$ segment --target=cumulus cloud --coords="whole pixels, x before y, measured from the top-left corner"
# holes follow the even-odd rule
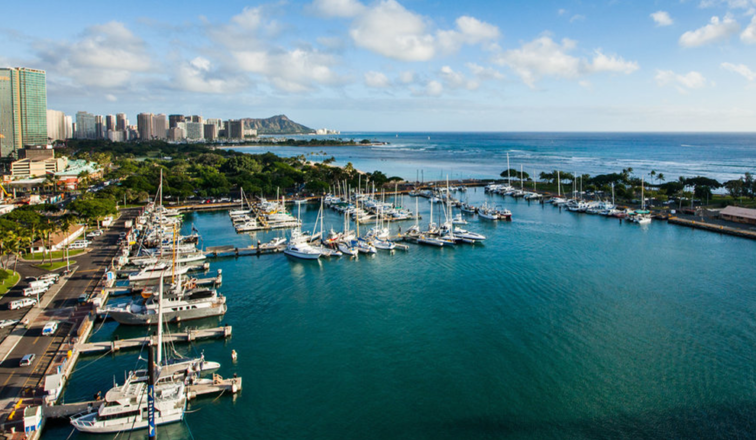
[[[702,0],[699,4],[700,8],[705,8],[723,6],[723,5],[731,9],[750,9],[756,6],[756,1],[752,0]]]
[[[549,36],[542,36],[530,42],[525,43],[518,49],[508,50],[495,57],[494,61],[501,65],[505,65],[512,69],[529,87],[534,88],[537,81],[547,76],[570,79],[576,79],[584,75],[596,73],[608,72],[629,74],[639,69],[637,62],[629,62],[618,56],[607,56],[600,50],[596,51],[592,60],[575,57],[568,53],[577,47],[576,41],[565,38],[560,43],[556,42]]]
[[[693,31],[686,32],[679,38],[679,44],[684,47],[698,47],[704,45],[720,42],[726,40],[731,36],[739,32],[740,26],[729,14],[722,19],[716,16],[712,17],[709,24]]]
[[[499,29],[495,26],[465,15],[456,19],[456,29],[432,31],[432,24],[428,19],[405,8],[395,0],[382,0],[357,15],[351,24],[349,34],[356,46],[372,51],[386,57],[403,61],[427,61],[442,53],[454,53],[464,45],[473,45],[492,41],[499,37]]]
[[[231,52],[240,68],[247,72],[264,75],[273,86],[283,91],[290,92],[299,92],[312,91],[317,85],[341,83],[342,79],[333,71],[332,67],[335,63],[334,57],[312,50],[298,49],[288,51],[284,50],[268,51],[257,50],[237,51]]]
[[[461,73],[455,71],[449,66],[443,66],[440,71],[440,78],[442,79],[445,86],[451,89],[461,89],[474,90],[479,87],[479,83],[476,81],[468,79]]]
[[[114,21],[101,25],[95,25],[87,28],[75,42],[38,42],[36,47],[43,66],[58,78],[68,78],[72,84],[89,87],[108,88],[125,87],[133,81],[135,74],[145,73],[154,69],[153,62],[144,41],[132,33],[123,23]]]
[[[505,75],[497,70],[490,67],[486,67],[473,63],[467,63],[466,66],[474,76],[480,80],[501,80],[505,79]]]
[[[405,71],[400,73],[398,78],[401,83],[408,84],[413,83],[415,80],[415,73],[412,71]]]
[[[388,88],[390,85],[390,81],[386,75],[380,72],[371,71],[364,74],[365,85],[372,88]]]
[[[742,75],[745,78],[749,81],[756,81],[756,72],[752,71],[750,68],[743,64],[734,64],[726,62],[721,64],[721,67],[728,71]]]
[[[701,73],[694,71],[689,72],[685,74],[678,74],[670,70],[658,70],[655,79],[657,83],[660,87],[671,85],[675,87],[679,92],[685,94],[689,92],[689,90],[702,88],[707,85],[707,81]]]
[[[741,41],[747,44],[756,44],[756,15],[754,15],[751,20],[750,24],[746,28],[740,36]]]
[[[668,12],[664,11],[658,11],[650,14],[650,16],[656,24],[657,27],[661,27],[668,26],[672,25],[674,23]]]
[[[439,96],[442,94],[443,90],[443,86],[440,82],[433,80],[434,81],[429,81],[425,89],[425,94],[429,96]]]
[[[206,58],[198,56],[190,61],[180,63],[174,73],[171,83],[175,88],[182,90],[199,93],[216,94],[220,94],[237,92],[247,86],[247,81],[243,76],[237,75],[229,75],[218,72],[213,68],[211,61]]]
[[[572,23],[579,21],[583,21],[587,18],[583,15],[579,14],[576,14],[572,16],[569,21]]]
[[[353,17],[362,13],[366,9],[363,4],[355,0],[314,0],[310,7],[319,15],[327,17]]]
[[[104,96],[107,101],[112,102],[116,102],[118,99],[115,95],[111,94],[107,94]]]
[[[639,69],[638,63],[626,61],[621,57],[615,56],[608,56],[603,54],[601,50],[597,50],[591,63],[585,65],[584,69],[588,72],[592,73],[605,72],[611,72],[629,74]]]

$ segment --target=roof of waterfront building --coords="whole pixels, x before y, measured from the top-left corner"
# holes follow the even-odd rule
[[[719,215],[727,215],[737,217],[741,217],[751,219],[756,219],[756,209],[745,208],[733,206],[728,206],[721,211]]]

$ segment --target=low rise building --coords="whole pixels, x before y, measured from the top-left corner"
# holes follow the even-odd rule
[[[86,229],[86,225],[71,225],[67,231],[60,232],[50,235],[50,240],[38,240],[33,243],[33,252],[44,252],[49,244],[49,246],[51,251],[55,251],[63,249],[68,245],[72,243],[81,236],[82,236]]]
[[[23,179],[40,176],[44,176],[47,174],[53,174],[63,170],[66,168],[68,162],[66,157],[60,158],[34,159],[29,158],[18,160],[11,163],[11,175],[13,179]]]
[[[747,224],[756,225],[756,209],[752,209],[733,206],[729,206],[720,211],[720,218],[724,220],[740,223]]]

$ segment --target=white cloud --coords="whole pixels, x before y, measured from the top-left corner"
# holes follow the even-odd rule
[[[466,66],[474,76],[480,80],[501,80],[505,79],[505,75],[497,70],[490,67],[484,67],[474,63],[467,63]]]
[[[702,88],[707,85],[707,81],[701,73],[694,71],[689,72],[686,74],[678,74],[670,70],[658,70],[655,77],[657,84],[661,87],[669,85],[673,85],[681,93],[686,94],[689,90]]]
[[[461,16],[455,21],[456,29],[431,31],[432,23],[427,19],[405,8],[395,0],[382,0],[356,16],[350,27],[349,35],[356,45],[387,57],[403,61],[427,61],[434,58],[440,53],[452,53],[457,51],[464,45],[475,45],[493,41],[500,36],[498,27],[469,16]]]
[[[180,63],[173,75],[171,83],[177,89],[196,93],[221,94],[238,92],[247,86],[247,82],[246,78],[240,75],[225,75],[214,70],[211,61],[202,57],[196,57],[190,61]]]
[[[739,32],[740,26],[729,14],[722,19],[716,16],[712,17],[709,24],[702,27],[694,31],[685,32],[679,39],[679,44],[684,47],[696,47],[708,44],[719,42],[726,40],[731,36]]]
[[[453,70],[450,66],[443,66],[440,71],[440,76],[445,86],[451,89],[458,89],[463,88],[469,90],[474,90],[478,88],[479,84],[477,81],[469,80],[462,74]]]
[[[749,9],[756,6],[756,2],[752,0],[703,0],[699,3],[699,7],[703,8],[707,8],[720,6],[724,5],[731,9]]]
[[[384,73],[371,71],[364,73],[365,85],[372,88],[387,88],[390,86],[390,82],[388,78]]]
[[[668,26],[672,25],[674,22],[667,11],[658,11],[650,14],[650,16],[656,24],[657,27],[661,27]]]
[[[633,61],[633,62],[626,61],[621,57],[604,55],[601,50],[597,50],[591,63],[585,66],[586,70],[591,73],[596,72],[609,72],[629,74],[639,69],[638,63]]]
[[[493,61],[512,68],[529,87],[534,88],[537,81],[547,76],[570,79],[575,79],[588,74],[608,72],[629,74],[639,69],[637,62],[629,62],[620,57],[604,55],[601,50],[597,50],[591,61],[570,55],[569,52],[575,49],[578,44],[574,41],[566,38],[562,40],[561,44],[554,41],[548,36],[542,36],[530,42],[523,44],[520,49],[509,50],[495,57]]]
[[[425,90],[425,93],[429,96],[438,96],[442,94],[443,90],[443,85],[439,82],[434,80],[427,83]]]
[[[115,95],[111,94],[106,94],[105,97],[106,100],[110,102],[114,102],[118,101],[118,99]]]
[[[357,46],[373,51],[387,57],[405,61],[427,61],[434,57],[436,51],[434,38],[431,34],[427,33],[425,20],[420,16],[409,11],[394,0],[384,0],[360,16],[353,22],[349,33]]]
[[[310,7],[316,11],[319,15],[327,17],[353,17],[359,15],[366,9],[363,4],[355,0],[314,0]]]
[[[401,72],[398,78],[401,83],[408,84],[413,83],[415,80],[415,73],[412,71],[403,71],[405,72]]]
[[[78,40],[71,42],[38,42],[36,46],[42,65],[48,72],[48,76],[55,76],[60,82],[68,82],[73,86],[79,86],[103,88],[120,88],[132,85],[136,74],[146,73],[156,69],[143,40],[132,33],[123,23],[113,21],[102,25],[95,25],[86,29]]]
[[[237,51],[231,52],[240,68],[247,72],[263,75],[274,87],[287,92],[304,92],[313,90],[317,85],[326,84],[337,84],[343,81],[331,68],[335,63],[334,58],[330,55],[311,50],[298,49],[287,51],[280,50],[274,51]]]
[[[751,20],[750,24],[746,28],[740,36],[741,41],[747,44],[756,44],[756,15],[754,15]]]
[[[572,23],[579,21],[583,21],[587,18],[583,15],[579,14],[576,14],[572,16],[569,21]]]
[[[561,15],[565,15],[568,11],[565,9],[559,9],[558,11],[558,15],[563,16]]]
[[[741,75],[749,81],[756,81],[756,72],[752,71],[750,68],[743,64],[736,65],[731,63],[726,62],[721,64],[721,67],[731,72],[736,73]]]

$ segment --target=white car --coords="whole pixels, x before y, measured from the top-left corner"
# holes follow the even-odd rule
[[[0,320],[0,328],[3,328],[11,326],[16,324],[20,322],[21,321],[17,320],[10,319],[8,320]]]

